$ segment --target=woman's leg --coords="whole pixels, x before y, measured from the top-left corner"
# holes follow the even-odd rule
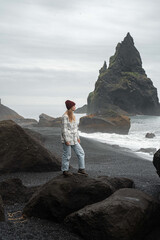
[[[85,154],[83,149],[79,143],[78,143],[74,145],[71,145],[71,146],[75,152],[78,158],[78,163],[79,169],[85,169],[85,159],[84,161],[85,157]]]
[[[68,171],[69,169],[69,161],[71,157],[71,146],[67,146],[64,142],[63,145],[63,150],[62,159],[62,163],[61,170],[64,171]]]

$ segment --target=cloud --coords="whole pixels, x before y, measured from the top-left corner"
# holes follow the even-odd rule
[[[159,10],[160,4],[158,0],[137,0],[133,1],[129,0],[95,0],[91,1],[87,0],[71,0],[67,1],[61,0],[6,0],[0,2],[0,50],[1,54],[0,63],[0,78],[1,94],[8,102],[12,100],[16,104],[21,99],[21,104],[27,104],[25,99],[37,97],[39,103],[44,102],[50,104],[49,98],[53,96],[62,99],[71,96],[79,99],[79,103],[84,104],[89,92],[93,90],[98,75],[98,71],[103,64],[104,59],[109,63],[109,57],[114,54],[117,43],[122,41],[129,31],[134,39],[135,45],[141,55],[144,69],[160,92],[159,74],[160,48],[159,46],[160,36],[159,30],[160,26],[160,19]]]
[[[90,80],[95,79],[97,72],[91,72],[65,71],[51,70],[53,69],[48,70],[38,69],[26,69],[0,68],[1,90],[1,97],[6,99],[11,99],[10,96],[12,96],[14,100],[13,100],[15,104],[20,104],[18,103],[24,104],[25,100],[24,100],[26,95],[26,99],[34,99],[38,98],[38,99],[42,98],[44,103],[44,97],[46,100],[53,97],[58,99],[59,98],[74,98],[85,99],[85,103],[87,101],[87,97],[89,92],[93,89],[93,84],[95,83]],[[40,99],[39,101],[40,105],[41,103]],[[21,98],[21,101],[18,100]],[[50,105],[50,102],[47,103]],[[30,104],[28,100],[28,104]],[[32,104],[36,102],[34,101]]]

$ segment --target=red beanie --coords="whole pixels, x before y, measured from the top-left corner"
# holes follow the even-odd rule
[[[66,106],[66,107],[68,110],[74,106],[76,104],[72,101],[68,100],[65,102]]]

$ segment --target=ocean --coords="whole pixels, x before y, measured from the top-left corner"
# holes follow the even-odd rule
[[[153,161],[153,153],[152,149],[154,149],[158,150],[160,147],[160,116],[135,115],[137,116],[132,116],[130,117],[131,121],[131,127],[129,131],[128,135],[123,135],[112,133],[113,134],[107,133],[102,133],[98,132],[94,133],[86,133],[79,131],[80,135],[81,136],[94,139],[101,142],[112,145],[117,145],[120,147],[126,148],[126,151],[130,151],[147,160]],[[147,138],[145,137],[146,133],[154,133],[156,137],[152,138]],[[76,114],[77,121],[78,121],[80,117],[85,116],[85,114]],[[143,152],[146,148],[148,152]],[[143,148],[144,150],[139,150]],[[151,148],[150,150],[147,148]]]

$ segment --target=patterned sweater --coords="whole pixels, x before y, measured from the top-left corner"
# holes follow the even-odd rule
[[[69,142],[70,142],[70,145],[74,145],[77,144],[79,137],[78,128],[76,121],[74,121],[70,122],[69,119],[68,115],[64,114],[63,114],[62,118],[61,127],[61,139],[62,143]]]

